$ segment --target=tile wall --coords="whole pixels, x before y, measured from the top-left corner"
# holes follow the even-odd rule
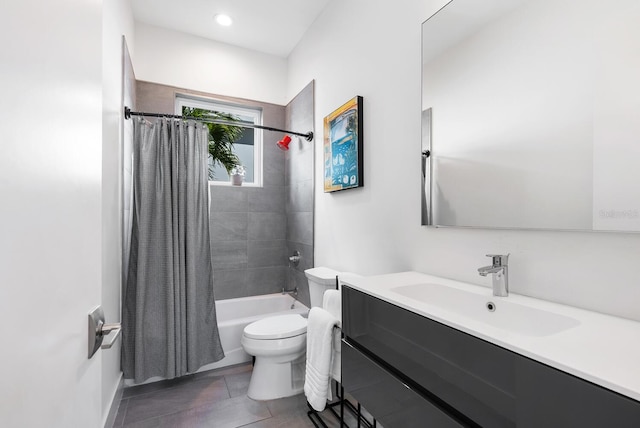
[[[293,137],[290,148],[285,157],[285,173],[284,177],[285,185],[286,239],[287,255],[291,255],[296,250],[300,252],[301,258],[299,265],[287,269],[286,279],[289,290],[297,286],[299,290],[299,299],[306,305],[310,306],[309,297],[308,283],[303,271],[314,266],[314,146],[322,143],[322,136],[320,132],[310,143],[302,137]],[[314,83],[312,80],[286,107],[286,123],[287,129],[303,133],[314,130]]]
[[[237,187],[210,185],[211,201],[210,224],[215,295],[218,300],[279,292],[286,284],[287,262],[287,228],[285,188],[285,155],[274,144],[282,138],[282,133],[265,131],[263,153],[263,188],[243,186]],[[279,128],[285,127],[285,107],[277,105],[210,94],[148,82],[138,81],[136,89],[138,111],[174,114],[175,94],[189,94],[263,108],[263,125]]]

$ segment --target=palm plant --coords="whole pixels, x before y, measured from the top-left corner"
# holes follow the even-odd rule
[[[245,129],[239,126],[210,123],[206,123],[209,129],[209,137],[208,150],[211,161],[209,165],[209,178],[213,180],[214,176],[213,167],[217,164],[225,168],[228,173],[236,166],[240,163],[238,158],[233,149],[234,143],[240,139]],[[199,108],[183,107],[182,112],[183,116],[198,118],[205,118],[223,120],[229,122],[241,122],[239,118],[233,115]]]

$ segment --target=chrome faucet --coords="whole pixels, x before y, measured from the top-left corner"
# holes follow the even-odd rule
[[[297,298],[298,292],[298,287],[296,287],[292,290],[285,290],[285,288],[282,288],[282,295],[287,294],[291,295],[295,298]]]
[[[504,255],[492,254],[488,254],[487,257],[492,257],[492,265],[479,268],[478,271],[481,276],[486,276],[489,274],[493,274],[492,280],[493,286],[493,295],[504,297],[508,296],[508,260],[509,254]]]

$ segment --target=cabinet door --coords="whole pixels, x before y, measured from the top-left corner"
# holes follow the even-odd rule
[[[640,403],[624,396],[553,368],[524,357],[519,357],[517,364],[517,399],[518,427],[527,428],[551,427],[574,428],[640,428]]]
[[[342,346],[342,382],[345,389],[349,393],[374,415],[374,416],[383,426],[391,428],[398,427],[422,427],[459,428],[468,426],[454,419],[442,410],[412,390],[388,372],[355,348],[343,341]]]

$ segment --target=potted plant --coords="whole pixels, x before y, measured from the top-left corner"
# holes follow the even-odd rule
[[[244,177],[246,173],[244,166],[238,164],[232,168],[230,172],[230,174],[231,184],[237,186],[241,186],[244,179]]]
[[[209,179],[215,179],[213,169],[216,163],[223,167],[231,177],[231,172],[234,167],[239,166],[239,160],[233,149],[234,143],[240,139],[245,129],[239,126],[206,123],[209,129],[209,142],[208,147],[209,157],[211,161],[209,168]],[[195,118],[201,118],[218,119],[230,122],[240,122],[240,119],[232,115],[204,109],[183,107],[182,112],[183,115]],[[244,178],[244,167],[242,176]]]

